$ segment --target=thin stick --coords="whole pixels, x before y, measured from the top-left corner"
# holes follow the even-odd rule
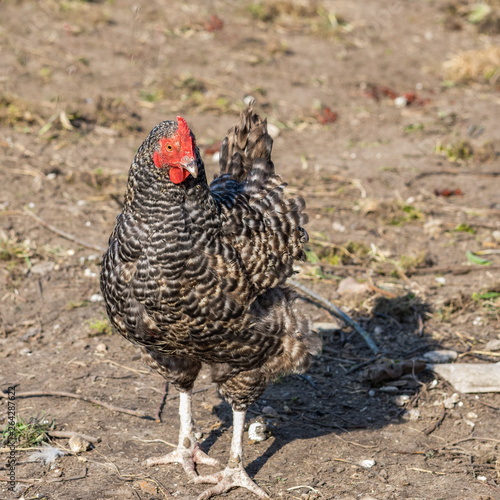
[[[166,444],[174,448],[177,448],[177,445],[174,444],[160,439],[146,440],[141,439],[135,436],[132,436],[132,438],[144,443],[156,443],[158,442]]]
[[[334,316],[340,319],[353,328],[362,336],[368,346],[375,355],[379,355],[380,350],[367,332],[356,322],[332,303],[315,292],[311,290],[295,280],[289,280],[288,282],[319,303]]]
[[[77,433],[79,432],[67,431],[48,431],[47,433],[50,437],[61,438],[70,438],[75,436],[86,440],[92,443],[97,443],[101,441],[101,438],[96,438],[85,434]]]
[[[475,266],[450,266],[438,267],[420,268],[416,268],[412,270],[406,271],[409,276],[415,275],[438,274],[444,274],[451,273],[455,275],[467,274],[467,273],[475,271],[487,271],[496,270],[500,269],[500,266],[496,265],[484,266]]]
[[[168,381],[165,381],[163,389],[163,392],[162,397],[157,409],[156,414],[156,422],[161,423],[161,415],[168,395],[169,383]]]
[[[445,474],[447,473],[428,470],[417,468],[407,468],[407,470],[413,470],[415,471],[427,473],[437,475],[447,475]]]
[[[72,235],[48,223],[39,217],[30,210],[25,207],[24,213],[36,221],[41,225],[53,232],[66,239],[74,242],[82,246],[101,252],[105,252],[107,250],[103,247],[91,244],[79,239]]]
[[[429,435],[437,429],[444,420],[446,415],[446,409],[443,404],[442,409],[442,413],[439,419],[432,425],[423,431],[424,434],[428,436]]]
[[[130,410],[115,406],[89,397],[67,392],[55,391],[31,391],[16,394],[16,398],[29,397],[54,396],[61,397],[68,397],[81,400],[102,406],[110,410],[119,412],[143,418],[148,416],[145,412],[138,410]],[[0,399],[8,397],[6,394],[0,391]]]

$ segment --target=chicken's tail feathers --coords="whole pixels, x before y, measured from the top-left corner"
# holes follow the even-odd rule
[[[246,179],[253,170],[258,170],[261,177],[266,178],[274,174],[274,167],[271,156],[273,141],[267,130],[267,119],[263,119],[253,111],[253,100],[241,114],[239,122],[230,129],[221,146],[219,159],[220,169],[220,174],[229,174],[236,180],[241,182]]]

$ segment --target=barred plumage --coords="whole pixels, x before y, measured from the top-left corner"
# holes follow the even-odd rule
[[[284,199],[286,183],[275,173],[271,158],[272,140],[267,131],[267,125],[248,107],[242,114],[239,123],[229,131],[221,147],[219,176],[208,187],[202,161],[193,136],[172,121],[163,122],[153,129],[139,149],[131,167],[123,212],[119,215],[102,263],[101,286],[109,317],[117,331],[141,347],[148,362],[181,391],[190,391],[203,362],[211,365],[213,378],[222,394],[236,412],[245,410],[262,392],[269,381],[284,373],[305,371],[320,342],[311,332],[309,322],[294,308],[295,293],[286,286],[286,279],[293,274],[293,261],[304,258],[303,246],[308,236],[302,227],[307,221],[302,198]],[[172,150],[171,143],[179,152],[180,163],[165,164]],[[184,142],[193,150],[192,164],[185,166]],[[171,172],[182,167],[193,174],[184,178],[179,171]]]

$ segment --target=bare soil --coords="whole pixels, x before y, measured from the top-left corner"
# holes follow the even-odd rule
[[[154,418],[164,389],[161,377],[142,366],[136,348],[110,332],[99,293],[99,262],[123,196],[129,164],[144,137],[160,120],[184,116],[195,133],[211,176],[218,168],[213,154],[250,94],[273,128],[276,169],[287,179],[291,193],[305,196],[310,216],[308,262],[300,266],[298,280],[341,307],[364,326],[385,355],[377,361],[360,336],[343,325],[323,335],[324,348],[305,377],[283,377],[250,408],[248,419],[265,418],[271,434],[266,441],[246,444],[245,459],[249,474],[276,499],[500,499],[500,394],[460,395],[448,409],[441,404],[456,391],[428,370],[376,385],[362,378],[363,367],[389,360],[412,360],[435,348],[454,349],[461,362],[499,362],[499,352],[485,346],[500,336],[500,223],[499,170],[500,62],[495,59],[500,40],[499,2],[475,2],[343,1],[152,1],[5,0],[1,3],[0,36],[0,388],[16,385],[16,391],[67,391],[125,408],[145,411],[144,419],[77,399],[53,396],[17,398],[16,414],[24,420],[43,415],[54,420],[55,429],[84,433],[102,439],[86,452],[61,456],[51,465],[27,461],[32,451],[18,451],[16,493],[8,492],[3,458],[0,462],[0,498],[93,499],[195,498],[204,488],[189,483],[179,465],[147,469],[142,460],[172,449],[156,439],[177,442],[177,400],[167,399],[160,424]],[[228,459],[232,414],[204,373],[196,385],[194,412],[204,449],[223,463]],[[339,295],[337,284],[349,275],[369,287],[362,295]],[[334,322],[328,312],[305,298],[299,302],[315,322]],[[78,239],[64,239],[26,211]],[[252,495],[239,488],[223,497],[244,500]],[[7,423],[7,403],[0,399],[0,425]],[[67,451],[68,440],[58,438],[51,444]],[[277,414],[263,416],[263,408],[271,406]],[[376,462],[370,469],[359,464],[370,458]]]

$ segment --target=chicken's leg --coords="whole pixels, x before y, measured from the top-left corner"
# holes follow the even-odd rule
[[[192,398],[191,391],[184,392],[180,390],[179,397],[179,411],[180,419],[179,442],[177,449],[170,453],[161,457],[151,458],[146,461],[146,466],[152,466],[173,463],[180,463],[183,467],[186,473],[192,478],[198,477],[195,468],[195,464],[197,463],[215,466],[219,464],[218,460],[210,457],[202,451],[194,436],[191,403]]]
[[[261,498],[269,498],[268,494],[255,483],[248,475],[243,466],[243,436],[246,411],[237,411],[233,410],[233,432],[230,456],[228,463],[225,470],[215,474],[204,476],[198,476],[192,479],[196,483],[215,483],[215,485],[202,493],[197,500],[206,500],[213,496],[226,492],[235,487],[244,487]]]

